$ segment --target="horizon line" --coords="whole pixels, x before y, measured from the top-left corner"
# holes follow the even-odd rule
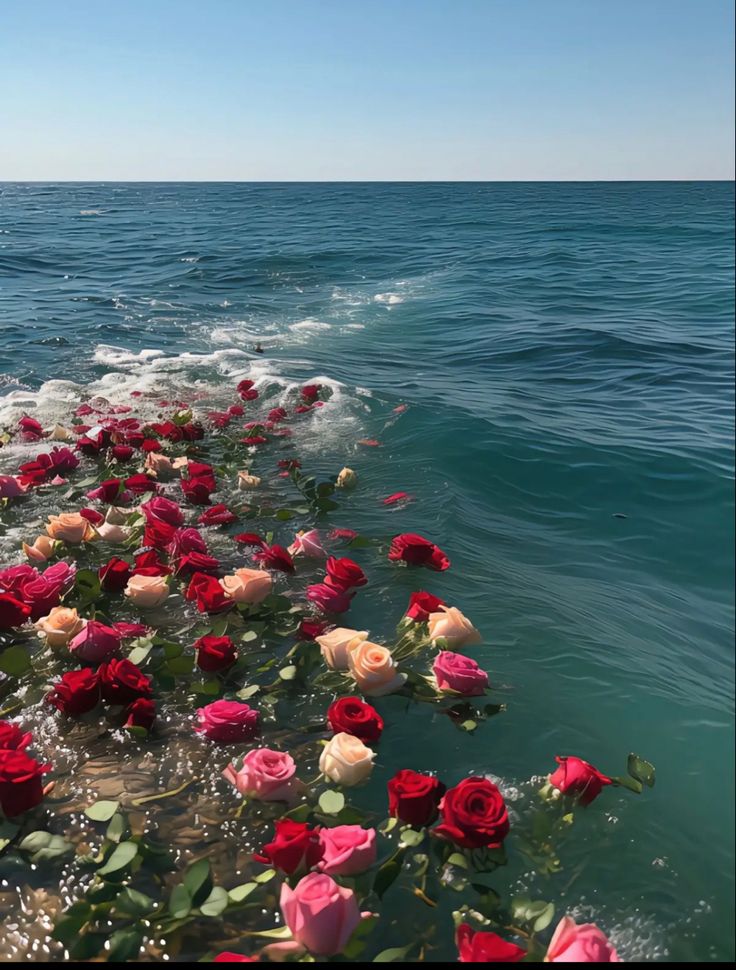
[[[513,179],[509,178],[487,179],[448,179],[438,178],[416,179],[351,179],[347,178],[329,179],[239,179],[197,178],[147,178],[141,179],[121,178],[30,179],[18,178],[0,178],[0,185],[11,184],[103,184],[107,183],[124,184],[541,184],[557,184],[666,183],[733,183],[736,178],[692,177],[683,178],[669,177],[654,178],[537,178]]]

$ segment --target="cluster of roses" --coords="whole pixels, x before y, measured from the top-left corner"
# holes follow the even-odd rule
[[[59,604],[62,596],[73,586],[76,573],[76,566],[60,561],[41,572],[37,568],[24,564],[8,568],[0,571],[0,631],[13,629],[22,625],[28,620],[37,620],[47,612]]]
[[[32,741],[32,734],[23,732],[17,725],[4,721],[0,721],[0,810],[7,818],[13,818],[33,808],[41,802],[44,796],[43,775],[52,769],[50,764],[43,764],[27,754],[25,750]]]

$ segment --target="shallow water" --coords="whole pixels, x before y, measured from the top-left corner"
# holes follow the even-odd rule
[[[433,750],[427,750],[418,717],[402,718],[360,803],[382,817],[386,779],[401,766],[491,772],[521,812],[539,777],[551,770],[555,754],[578,754],[611,774],[622,774],[631,749],[656,764],[657,786],[640,798],[609,789],[565,839],[563,873],[541,882],[517,859],[505,877],[607,927],[625,958],[726,960],[733,957],[733,184],[722,183],[215,185],[1,185],[0,195],[0,426],[25,411],[50,424],[84,392],[126,402],[132,389],[217,401],[244,375],[284,392],[295,382],[330,381],[334,399],[315,417],[309,471],[330,472],[350,463],[361,476],[361,492],[332,521],[377,536],[419,530],[448,550],[453,568],[423,585],[464,609],[486,636],[475,654],[509,709],[469,738],[448,724],[433,727]],[[66,775],[54,797],[77,807],[122,783],[129,794],[174,787],[193,774],[200,780],[173,803],[154,803],[184,849],[204,838],[228,870],[243,865],[252,844],[230,817],[232,804],[217,776],[205,779],[207,755],[181,718],[191,707],[184,699],[167,709],[167,725],[155,745],[132,754],[123,738],[88,726],[68,729],[39,705],[27,711],[45,751]],[[350,622],[386,636],[417,582],[365,557],[372,581],[350,613]],[[19,523],[8,520],[0,539],[5,561],[18,561]],[[377,499],[402,489],[416,496],[411,505],[386,508]],[[37,886],[53,896],[28,907],[53,909],[56,890],[39,872]],[[21,926],[1,956],[13,956],[33,931]],[[18,464],[14,445],[0,454],[2,472]],[[382,448],[360,448],[359,438],[379,438]],[[0,907],[18,908],[0,885]]]

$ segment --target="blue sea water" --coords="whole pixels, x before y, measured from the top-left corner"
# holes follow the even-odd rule
[[[377,535],[416,530],[437,541],[452,557],[452,569],[428,587],[462,608],[486,636],[476,655],[509,708],[471,738],[448,730],[430,751],[408,717],[391,763],[423,770],[445,764],[492,772],[520,791],[554,767],[554,754],[578,754],[611,774],[623,774],[629,750],[656,764],[657,786],[640,797],[606,790],[565,845],[564,871],[535,889],[612,930],[624,957],[678,960],[733,959],[733,629],[733,434],[733,183],[195,184],[0,184],[0,425],[25,411],[50,420],[67,412],[72,384],[121,400],[134,388],[216,392],[246,375],[283,381],[329,378],[336,394],[320,420],[314,464],[355,466],[371,502],[336,521]],[[370,611],[398,610],[414,583],[397,591],[395,574],[385,569],[371,588]],[[402,489],[417,497],[407,508],[384,508],[374,498]],[[362,449],[356,441],[379,438],[382,448]]]

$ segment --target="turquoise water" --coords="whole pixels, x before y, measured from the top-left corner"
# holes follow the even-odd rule
[[[498,775],[512,792],[552,769],[554,754],[578,754],[611,774],[622,774],[631,749],[656,763],[657,787],[639,799],[609,790],[586,815],[564,848],[565,870],[541,891],[612,930],[625,958],[726,960],[733,957],[733,185],[729,183],[526,184],[3,184],[0,194],[0,424],[24,410],[50,420],[68,412],[72,381],[112,398],[137,388],[217,393],[249,373],[261,380],[331,379],[336,396],[321,418],[314,470],[355,466],[369,501],[338,512],[335,523],[377,535],[420,530],[448,551],[454,567],[425,585],[469,614],[487,641],[474,653],[510,708],[471,738],[453,730],[435,731],[430,752],[408,716],[385,756],[386,777],[409,762],[419,770],[450,764]],[[416,584],[379,564],[350,619],[358,628],[385,611],[388,630]],[[375,500],[401,489],[416,495],[414,505],[387,509]],[[380,439],[380,450],[355,445],[363,437]],[[257,339],[267,353],[251,353]]]

